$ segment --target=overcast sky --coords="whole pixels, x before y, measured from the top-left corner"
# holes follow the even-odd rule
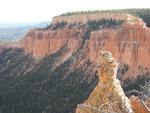
[[[52,17],[59,15],[66,12],[78,11],[91,10],[111,9],[138,8],[150,8],[150,0],[0,0],[0,23],[4,23],[29,22],[36,22],[51,21]]]

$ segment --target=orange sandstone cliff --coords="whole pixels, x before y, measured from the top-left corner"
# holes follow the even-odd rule
[[[19,42],[19,47],[23,48],[30,53],[31,53],[36,57],[45,57],[43,56],[48,55],[54,53],[59,50],[62,46],[67,45],[67,47],[71,49],[72,51],[72,52],[76,50],[78,48],[82,41],[82,36],[83,38],[84,32],[82,30],[74,29],[62,29],[60,30],[33,30],[28,33],[24,39]]]
[[[150,64],[149,60],[150,52],[150,28],[146,27],[146,26],[142,19],[128,14],[110,13],[94,13],[92,14],[85,14],[66,16],[62,16],[54,17],[51,25],[44,29],[39,29],[31,30],[23,39],[18,42],[8,45],[10,46],[23,48],[27,53],[31,53],[35,58],[40,59],[38,64],[34,71],[35,72],[30,73],[29,79],[23,79],[26,81],[30,81],[28,85],[33,84],[32,90],[35,88],[39,93],[39,86],[35,87],[40,83],[41,87],[45,88],[45,85],[49,84],[48,85],[46,94],[50,94],[50,97],[45,96],[46,100],[50,98],[45,108],[50,110],[50,112],[57,111],[54,113],[70,113],[70,109],[75,111],[77,104],[83,103],[88,101],[90,103],[95,104],[94,107],[98,105],[103,103],[99,103],[102,98],[97,99],[97,95],[99,98],[99,85],[96,85],[96,83],[101,84],[96,78],[96,65],[98,60],[98,51],[102,50],[105,51],[110,51],[113,55],[115,59],[120,63],[119,72],[121,76],[116,76],[122,80],[121,85],[129,85],[126,83],[122,83],[126,80],[131,77],[131,78],[135,77],[139,75],[150,75],[144,73],[150,72]],[[143,113],[148,113],[144,106],[140,102],[140,100],[136,101],[136,99],[131,99],[133,110],[138,109],[138,112]],[[38,77],[40,79],[36,85],[31,80],[37,80]],[[22,91],[30,89],[30,88],[25,89],[20,84]],[[121,94],[123,91],[120,87],[120,83],[118,83]],[[123,95],[127,103],[129,102],[125,95]],[[56,76],[56,81],[54,81],[54,84],[50,84],[55,78]],[[128,108],[131,112],[130,104],[125,108]],[[112,84],[108,84],[108,88],[111,88]],[[42,97],[35,95],[37,96],[33,96],[37,101],[37,97]],[[122,110],[121,104],[117,106]],[[114,93],[111,89],[109,93],[113,94]],[[9,62],[5,62],[9,67]],[[36,106],[38,102],[34,101]],[[118,109],[113,105],[114,109]],[[2,50],[5,47],[1,46]],[[94,98],[91,98],[94,93]],[[134,84],[136,82],[133,78]],[[62,95],[59,94],[60,90]],[[92,90],[96,86],[93,92]],[[111,96],[108,93],[107,96]],[[59,103],[61,99],[62,103]],[[104,99],[104,103],[107,103]],[[37,106],[33,108],[37,109]],[[114,99],[119,99],[115,97]],[[22,59],[20,62],[22,63]],[[43,59],[41,58],[46,57]],[[52,102],[55,101],[56,103]],[[14,59],[15,62],[15,56]]]
[[[127,71],[127,72],[137,75],[141,72],[150,70],[149,55],[150,57],[150,30],[140,18],[132,16],[128,14],[124,14],[114,13],[111,14],[107,13],[97,13],[95,14],[86,14],[67,16],[62,16],[54,17],[52,23],[54,27],[46,29],[38,29],[32,30],[26,35],[24,39],[20,41],[17,45],[18,46],[25,49],[28,52],[33,54],[33,56],[38,57],[43,57],[50,54],[54,53],[59,50],[62,46],[66,45],[68,49],[69,48],[71,54],[75,52],[80,48],[84,48],[85,51],[87,51],[87,57],[93,62],[95,61],[97,54],[99,50],[106,50],[111,51],[114,56],[120,63],[122,65],[126,64],[126,65],[135,69]],[[102,27],[98,29],[94,30],[89,29],[87,24],[86,23],[90,21],[96,21],[101,20],[104,19],[120,20],[125,21],[120,25],[116,27]],[[135,72],[135,70],[139,69],[139,67],[142,67],[139,72]],[[61,27],[57,27],[58,24],[62,25],[62,23],[65,24]]]

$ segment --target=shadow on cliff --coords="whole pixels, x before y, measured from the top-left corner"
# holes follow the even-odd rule
[[[44,90],[45,95],[39,96],[35,96],[34,105],[38,107],[35,108],[39,108],[37,103],[41,101],[41,100],[45,102],[41,103],[40,109],[39,109],[34,112],[39,113],[43,112],[48,113],[72,113],[75,109],[77,105],[87,99],[90,94],[98,83],[98,79],[95,75],[95,71],[93,71],[92,65],[88,60],[84,62],[84,65],[80,66],[78,65],[81,65],[77,63],[77,59],[79,61],[81,57],[76,54],[76,53],[70,58],[58,67],[57,67],[53,70],[50,69],[54,66],[53,64],[57,59],[58,56],[61,56],[61,54],[67,51],[65,47],[61,49],[56,53],[50,56],[45,57],[41,63],[41,66],[36,69],[35,73],[31,73],[32,79],[29,75],[26,81],[30,81],[31,79],[31,83],[34,84],[38,83],[37,85],[30,89],[37,89],[36,92],[41,87],[41,91],[36,94],[41,95]],[[33,81],[33,78],[38,79],[36,78],[40,78],[39,80]]]
[[[27,54],[21,49],[16,48],[14,49],[9,48],[3,51],[0,55],[0,91],[1,89],[0,96],[0,112],[5,113],[74,113],[75,110],[78,104],[82,103],[88,98],[90,94],[94,89],[98,82],[98,77],[96,76],[96,72],[94,64],[89,61],[86,57],[82,49],[77,52],[73,53],[71,57],[70,57],[64,62],[57,66],[55,64],[60,58],[60,57],[69,50],[64,45],[59,51],[54,54],[45,57],[38,62],[33,59],[31,55]],[[129,81],[124,89],[133,89],[137,87],[137,82],[144,81],[144,79],[143,78],[133,81]]]
[[[17,49],[8,49],[4,51],[4,52],[0,54],[0,64],[1,68],[0,73],[0,91],[1,89],[0,96],[0,111],[4,113],[61,113],[73,113],[77,105],[87,99],[89,95],[97,84],[99,79],[95,75],[95,71],[93,71],[93,65],[87,59],[84,63],[84,65],[78,67],[79,64],[76,61],[77,59],[80,60],[78,55],[75,52],[76,58],[72,57],[70,58],[59,66],[53,69],[55,63],[64,52],[67,52],[67,49],[65,47],[60,49],[57,53],[53,54],[54,55],[47,56],[37,63],[30,55],[26,55],[23,50]]]

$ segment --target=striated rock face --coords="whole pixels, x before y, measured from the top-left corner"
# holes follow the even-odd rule
[[[91,33],[91,37],[87,45],[87,46],[89,49],[89,54],[92,61],[96,58],[97,53],[99,49],[103,50],[107,50],[112,52],[115,58],[118,59],[121,64],[126,64],[133,68],[140,66],[144,67],[145,68],[146,66],[149,71],[150,67],[150,63],[146,61],[148,61],[150,54],[150,44],[149,46],[150,40],[150,29],[143,28],[139,27],[140,28],[134,28],[134,26],[131,26],[131,27],[127,29],[123,27],[120,28],[116,30],[117,29],[105,29],[96,31]],[[139,70],[137,69],[136,69],[134,70]]]
[[[44,29],[46,30],[39,29],[30,31],[25,37],[25,38],[16,44],[14,44],[15,46],[23,48],[29,53],[32,53],[34,57],[44,57],[45,55],[49,55],[54,53],[64,46],[64,45],[67,46],[70,55],[75,52],[80,48],[84,48],[84,51],[86,51],[86,57],[90,59],[91,62],[95,62],[96,57],[99,50],[106,50],[111,51],[115,58],[120,62],[120,66],[124,66],[125,64],[127,67],[131,67],[133,68],[126,73],[126,77],[128,77],[128,75],[139,75],[144,72],[150,70],[150,63],[148,62],[150,54],[150,29],[146,27],[144,22],[139,18],[131,16],[132,15],[115,13],[113,14],[103,13],[101,14],[86,14],[80,15],[64,16],[54,17],[53,21],[53,25],[63,22],[67,22],[66,26],[55,28],[57,29]],[[93,20],[97,21],[99,19],[104,19],[102,18],[108,19],[110,18],[118,20],[124,20],[123,24],[114,28],[109,27],[107,28],[100,28],[96,30],[93,30],[86,25],[87,20],[88,21]],[[68,27],[71,23],[72,25],[73,26]],[[77,24],[72,24],[75,23],[76,22]],[[140,71],[135,71],[138,70]]]
[[[133,111],[129,100],[125,95],[122,89],[119,81],[116,77],[118,67],[118,63],[112,56],[110,52],[106,51],[100,51],[99,54],[99,60],[98,65],[99,63],[98,70],[98,76],[100,80],[98,84],[94,90],[90,95],[89,97],[83,104],[79,105],[76,111],[76,113],[95,113],[99,112],[101,113],[105,112],[112,113],[114,112],[119,113],[133,113]]]
[[[88,42],[87,46],[89,49],[90,50],[89,53],[91,60],[95,61],[93,60],[96,58],[96,54],[99,49],[103,50],[107,50],[111,51],[114,55],[114,57],[118,59],[122,64],[125,63],[131,66],[144,66],[150,69],[150,65],[148,61],[147,63],[147,59],[149,59],[150,53],[150,47],[149,42],[150,44],[150,37],[149,39],[150,33],[150,29],[140,28],[134,28],[132,27],[128,29],[123,28],[115,29],[105,29],[96,31],[91,33],[91,37],[89,41]]]
[[[90,24],[86,23],[87,19],[92,17],[86,17],[85,22],[82,22],[84,16],[83,15],[80,20],[79,16],[73,16],[71,20],[67,16],[66,24],[61,21],[52,23],[52,26],[44,29],[36,29],[29,32],[24,39],[16,43],[11,44],[8,46],[18,47],[23,48],[26,52],[32,54],[27,54],[21,49],[7,49],[0,54],[0,75],[0,88],[3,92],[0,93],[0,111],[7,113],[74,113],[78,104],[83,103],[91,98],[93,94],[94,89],[96,97],[92,99],[91,103],[95,103],[100,102],[99,93],[99,80],[96,74],[96,65],[99,60],[97,56],[99,50],[109,50],[119,62],[120,66],[117,74],[122,76],[117,76],[122,81],[125,91],[129,91],[133,88],[138,89],[137,83],[142,84],[148,77],[150,73],[146,73],[150,70],[149,58],[150,54],[150,29],[146,27],[144,22],[140,18],[129,16],[129,19],[122,21],[125,23],[117,24],[113,20],[98,21],[94,19],[88,19],[93,21]],[[122,80],[123,76],[127,80],[126,78],[136,75],[145,75],[142,79],[137,78],[127,81]],[[118,80],[117,81],[121,93],[124,96]],[[80,21],[74,24],[67,21]],[[109,89],[116,81],[108,85]],[[123,105],[119,104],[119,109],[121,109]],[[103,81],[108,79],[100,77]],[[107,14],[106,20],[110,18]],[[115,19],[120,18],[118,14]],[[34,58],[40,58],[40,60],[35,60]],[[117,77],[113,75],[111,79],[115,78]],[[54,18],[59,20],[60,17]],[[97,18],[96,14],[94,18]],[[114,92],[110,92],[112,95]],[[125,100],[129,100],[126,97]],[[101,19],[105,17],[99,18]]]
[[[43,56],[48,55],[54,53],[59,50],[59,49],[65,45],[70,49],[71,49],[71,52],[75,51],[79,46],[81,44],[84,33],[84,31],[83,30],[73,29],[64,29],[60,30],[34,30],[29,32],[23,40],[21,40],[17,46],[22,47],[20,48],[25,48],[26,51],[33,54],[33,56],[38,57],[45,57]]]

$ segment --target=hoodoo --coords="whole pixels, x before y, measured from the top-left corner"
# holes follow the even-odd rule
[[[98,76],[100,80],[98,84],[95,88],[93,92],[91,93],[89,97],[83,104],[79,105],[76,111],[76,113],[98,113],[98,111],[101,113],[134,113],[132,109],[130,101],[125,95],[119,81],[116,77],[118,66],[118,62],[113,58],[111,53],[107,51],[100,51],[99,54],[99,60],[98,65],[99,63],[98,70]]]

